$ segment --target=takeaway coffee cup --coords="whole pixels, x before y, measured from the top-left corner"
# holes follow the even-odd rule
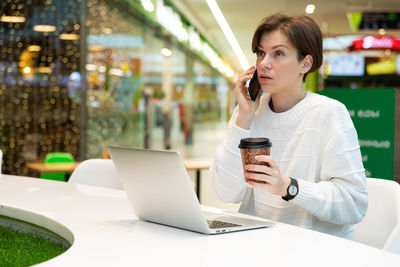
[[[268,138],[244,138],[240,140],[240,143],[238,147],[240,148],[243,167],[244,172],[246,171],[245,170],[244,166],[248,164],[265,164],[265,163],[257,161],[254,156],[261,155],[270,155],[270,150],[272,146],[272,144]],[[245,178],[246,182],[248,182],[248,178]]]

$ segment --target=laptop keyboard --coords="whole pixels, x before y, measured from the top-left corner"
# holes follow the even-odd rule
[[[207,220],[208,225],[210,229],[222,228],[235,227],[242,226],[237,224],[222,221],[214,220]]]

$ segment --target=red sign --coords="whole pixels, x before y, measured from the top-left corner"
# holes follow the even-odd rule
[[[353,43],[352,49],[355,50],[378,49],[387,49],[400,50],[400,39],[398,39],[388,36],[367,36],[360,39],[354,40]]]

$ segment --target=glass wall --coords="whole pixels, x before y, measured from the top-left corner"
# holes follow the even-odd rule
[[[185,82],[185,54],[172,43],[170,39],[160,36],[155,36],[154,32],[142,25],[132,17],[127,16],[116,8],[111,7],[105,2],[94,0],[88,2],[90,6],[88,20],[89,29],[88,42],[88,61],[86,67],[88,74],[88,142],[86,158],[101,157],[108,144],[141,147],[164,147],[164,138],[171,138],[178,112],[177,104],[182,93]],[[166,55],[162,54],[162,48],[168,48],[172,55]],[[169,132],[165,135],[164,127]]]
[[[218,121],[221,115],[221,109],[219,97],[217,88],[220,77],[217,72],[200,62],[195,62],[193,69],[194,73],[195,95],[196,101],[194,105],[195,122]]]
[[[80,39],[81,25],[80,12],[75,11],[84,9],[83,3],[78,0],[71,0],[67,1],[57,0],[49,1],[45,0],[13,1],[1,1],[0,8],[0,115],[0,147],[3,151],[3,172],[25,175],[29,172],[24,166],[27,161],[43,159],[48,152],[57,151],[64,151],[72,153],[75,158],[79,159],[80,141],[80,108],[81,104]]]
[[[144,20],[132,10],[114,2],[99,0],[7,0],[0,3],[0,147],[3,151],[3,173],[34,175],[25,168],[26,162],[42,161],[49,152],[70,152],[76,160],[104,157],[108,145],[117,145],[150,148],[180,149],[185,144],[192,144],[195,124],[225,120],[225,112],[228,81],[160,26]]]
[[[150,52],[148,50],[146,64],[149,64],[148,69],[148,73],[145,72],[143,83],[144,88],[151,89],[153,97],[151,103],[153,113],[148,115],[152,116],[151,135],[150,147],[159,149],[172,147],[173,138],[180,135],[180,121],[181,119],[179,111],[182,100],[184,95],[186,83],[186,79],[185,75],[187,70],[186,65],[186,54],[168,39],[161,40],[153,36],[149,36],[148,41],[153,44]],[[171,51],[169,56],[168,51]]]
[[[100,157],[110,144],[142,146],[140,136],[143,131],[143,110],[139,105],[142,74],[142,61],[145,48],[144,35],[140,25],[123,16],[116,8],[112,8],[103,1],[88,1],[88,16],[87,20],[88,30],[87,43],[88,47],[86,68],[88,85],[87,98],[88,114],[87,133],[86,158]]]
[[[190,117],[197,123],[215,121],[219,121],[221,117],[221,102],[226,101],[227,89],[227,80],[209,66],[198,59],[185,48],[161,31],[142,24],[138,19],[102,1],[89,0],[88,31],[88,63],[86,67],[88,74],[88,141],[86,158],[100,157],[109,144],[161,149],[176,148],[186,141],[189,145],[192,141],[193,123],[184,125],[185,113],[194,113]],[[188,58],[195,63],[188,68]],[[188,69],[194,75],[187,75]],[[187,93],[193,94],[188,100]],[[187,85],[194,83],[193,89]],[[191,83],[188,79],[194,79]],[[223,103],[222,108],[227,107]]]

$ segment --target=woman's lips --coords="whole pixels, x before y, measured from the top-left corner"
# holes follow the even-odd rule
[[[266,82],[272,80],[273,78],[267,75],[260,75],[259,77],[259,81]]]

